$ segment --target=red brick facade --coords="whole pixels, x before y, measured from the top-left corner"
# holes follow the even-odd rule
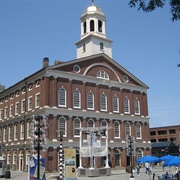
[[[136,142],[135,155],[135,160],[138,156],[150,154],[151,148],[149,132],[149,121],[148,112],[147,91],[148,87],[133,75],[105,54],[100,54],[63,63],[57,63],[52,66],[47,66],[44,68],[0,93],[0,142],[4,145],[3,150],[3,154],[6,158],[12,169],[21,170],[27,170],[27,156],[31,153],[30,148],[29,125],[31,114],[39,115],[43,114],[47,116],[49,125],[48,132],[48,139],[47,150],[43,155],[46,159],[46,170],[50,172],[58,170],[59,133],[58,132],[60,125],[60,117],[65,118],[66,134],[63,138],[63,147],[73,147],[77,149],[77,165],[79,156],[79,137],[74,136],[74,119],[78,118],[80,122],[80,127],[88,127],[87,122],[91,119],[94,123],[94,127],[100,127],[103,120],[107,123],[108,127],[112,127],[109,131],[109,159],[113,167],[121,166],[126,167],[129,163],[129,159],[126,155],[126,135],[130,134],[134,137]],[[67,104],[63,107],[59,106],[59,88],[64,88],[66,92],[65,100]],[[94,109],[89,110],[87,106],[87,96],[88,92],[92,92],[94,96]],[[80,94],[80,108],[73,107],[74,91],[78,90]],[[107,109],[102,111],[100,98],[103,93],[107,98],[106,103]],[[97,78],[97,73],[101,70],[108,74],[109,79]],[[115,95],[118,99],[118,112],[113,111],[113,98]],[[127,97],[129,101],[129,113],[124,112],[124,100]],[[96,163],[97,167],[103,166],[103,158],[96,158]],[[115,130],[114,125],[115,121],[119,123],[118,129],[119,137],[115,137]],[[139,114],[135,114],[135,100],[139,101]],[[74,65],[78,65],[81,69],[78,73],[73,71]],[[83,158],[83,165],[89,165],[89,158]],[[32,97],[32,107],[30,108],[29,98]],[[22,100],[25,100],[25,110],[23,111],[23,104]],[[128,76],[128,81],[124,81],[124,75]],[[38,107],[37,97],[38,93],[40,98]],[[128,132],[125,125],[129,124]],[[86,139],[86,135],[83,135],[83,139]],[[137,123],[139,127],[137,131]]]

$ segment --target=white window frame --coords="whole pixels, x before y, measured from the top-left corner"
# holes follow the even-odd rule
[[[119,113],[119,99],[116,95],[114,96],[113,97],[113,112],[118,113]]]
[[[28,96],[28,111],[31,111],[32,109],[32,105],[33,99],[31,95],[29,98]]]
[[[40,87],[40,81],[37,81],[36,84],[36,88]]]
[[[4,119],[8,118],[8,106],[5,107],[4,115]]]
[[[9,115],[9,117],[12,117],[14,112],[13,113],[14,107],[12,103],[10,106]]]
[[[16,102],[15,107],[15,115],[18,115],[19,113],[19,102]]]
[[[64,87],[61,87],[58,92],[58,103],[59,107],[66,107],[66,91]],[[63,89],[63,93],[62,91]]]
[[[10,151],[7,155],[7,163],[8,165],[11,164],[11,156]]]
[[[16,165],[17,163],[17,152],[14,152],[13,155],[13,164]]]
[[[107,111],[107,97],[104,93],[100,95],[100,110],[103,111]]]
[[[9,126],[8,131],[8,141],[12,141],[12,126]]]
[[[128,122],[126,122],[125,125],[125,137],[130,136],[131,136],[131,124]]]
[[[39,108],[40,106],[40,93],[37,93],[35,96],[35,108]]]
[[[120,138],[120,123],[117,121],[115,121],[114,124],[114,136],[115,140],[116,138]]]
[[[87,122],[87,127],[95,127],[95,124],[93,119],[89,119]],[[93,123],[90,123],[91,122]]]
[[[17,127],[19,126],[15,125],[14,126],[14,141],[17,141],[18,139],[18,134]]]
[[[79,118],[75,118],[73,122],[74,130],[74,137],[79,137],[80,135],[80,130],[75,129],[77,128],[81,128],[81,120]]]
[[[126,114],[130,114],[130,103],[128,98],[126,96],[124,99],[124,113]]]
[[[25,134],[24,129],[24,124],[23,121],[20,125],[20,138],[21,140],[24,139],[24,132]]]
[[[87,93],[87,109],[90,110],[94,110],[94,95],[91,91]]]
[[[79,90],[77,89],[76,89],[73,94],[73,108],[77,108],[80,109],[81,107],[81,94]]]
[[[136,139],[142,139],[142,135],[141,124],[140,123],[136,123]]]
[[[26,108],[25,107],[26,105],[25,100],[24,98],[21,102],[21,113],[24,113]]]
[[[135,115],[140,115],[140,103],[138,99],[136,98],[134,101],[134,111]]]
[[[98,70],[97,77],[98,78],[109,80],[109,76],[104,70],[100,70],[99,72]]]
[[[6,142],[6,137],[7,139],[6,132],[6,128],[3,128],[3,142]]]
[[[62,117],[59,118],[59,125],[58,129],[59,127],[58,132],[59,130],[59,137],[60,135],[60,131],[63,130],[63,137],[67,137],[67,122],[66,118],[62,116]],[[61,120],[64,120],[63,125],[61,121]]]

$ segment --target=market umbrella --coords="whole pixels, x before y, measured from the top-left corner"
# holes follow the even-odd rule
[[[166,161],[171,159],[175,157],[176,156],[170,155],[167,155],[159,157],[159,160],[162,161]]]
[[[144,156],[136,160],[137,163],[148,163],[159,162],[159,158],[155,156],[147,155],[148,156]]]
[[[175,157],[169,160],[165,161],[164,166],[179,166],[180,164],[180,157],[176,156]]]

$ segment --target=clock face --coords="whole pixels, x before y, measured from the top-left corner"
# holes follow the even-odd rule
[[[74,65],[73,68],[74,72],[79,73],[80,71],[80,67],[78,65]]]

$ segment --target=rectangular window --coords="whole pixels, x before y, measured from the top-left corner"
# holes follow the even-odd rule
[[[3,131],[3,142],[6,142],[6,128],[4,128]]]
[[[19,102],[16,102],[15,109],[15,115],[18,115],[19,113]]]
[[[21,127],[20,130],[20,139],[24,139],[24,123],[22,123],[20,127]]]
[[[12,139],[12,126],[9,126],[9,129],[8,138],[10,142]]]
[[[18,136],[17,125],[14,125],[14,140],[17,140],[18,138]]]
[[[35,107],[38,108],[40,107],[40,94],[36,94],[35,101]]]
[[[11,155],[9,153],[7,156],[7,164],[11,164]]]
[[[28,98],[28,110],[32,110],[32,96]]]
[[[21,105],[21,113],[24,113],[25,111],[25,99],[23,99]]]
[[[30,122],[27,122],[27,138],[28,138],[32,137],[30,135]]]
[[[5,107],[4,118],[7,118],[8,116],[8,107]]]
[[[10,112],[9,116],[12,117],[13,115],[13,105],[10,105]]]
[[[17,154],[13,154],[13,164],[15,164],[16,166],[17,162]]]

